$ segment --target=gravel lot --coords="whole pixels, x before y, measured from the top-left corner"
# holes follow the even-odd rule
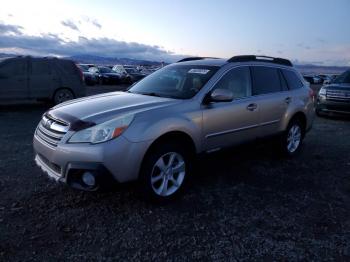
[[[350,120],[345,118],[317,118],[314,127],[307,137],[301,154],[293,159],[284,159],[272,150],[269,144],[250,145],[206,156],[200,162],[194,184],[182,200],[164,206],[155,206],[142,201],[136,193],[134,184],[124,185],[110,191],[93,193],[77,191],[51,181],[35,166],[32,145],[33,132],[47,106],[39,104],[16,106],[7,106],[0,109],[0,261],[44,261],[61,260],[78,261],[101,260],[231,260],[350,260]],[[92,87],[90,94],[103,91],[98,87]],[[114,88],[109,86],[105,91]]]

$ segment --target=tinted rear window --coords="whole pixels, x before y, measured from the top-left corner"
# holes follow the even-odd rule
[[[254,66],[250,68],[252,69],[253,86],[253,95],[258,95],[272,93],[281,91],[281,87],[279,74],[278,69],[270,67],[258,66]]]
[[[55,65],[58,70],[63,73],[68,74],[78,74],[78,70],[77,67],[74,62],[67,60],[57,60],[56,62],[55,60]]]
[[[298,76],[297,76],[295,72],[288,70],[282,70],[284,76],[288,84],[289,89],[292,90],[301,88],[303,85],[301,81]]]
[[[49,64],[49,62],[41,59],[33,59],[31,65],[32,65],[32,69],[31,70],[32,74],[37,75],[41,75],[50,74],[51,72]]]

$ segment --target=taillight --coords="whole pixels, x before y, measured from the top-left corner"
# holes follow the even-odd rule
[[[310,87],[309,92],[309,96],[310,98],[314,98],[316,94],[316,92],[312,89]]]
[[[76,63],[75,65],[77,70],[78,70],[82,84],[84,81],[84,76],[82,71],[77,65]]]

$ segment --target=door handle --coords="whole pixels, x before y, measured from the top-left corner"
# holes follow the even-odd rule
[[[291,97],[287,97],[286,99],[285,97],[285,101],[288,105],[291,101],[293,99]]]
[[[257,108],[257,104],[253,103],[251,104],[250,104],[247,106],[247,110],[251,111],[255,111]]]

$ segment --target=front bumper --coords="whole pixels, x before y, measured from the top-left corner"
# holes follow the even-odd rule
[[[137,179],[142,161],[147,149],[151,142],[148,141],[136,143],[132,143],[122,136],[107,142],[99,144],[72,144],[61,142],[56,146],[52,146],[46,143],[35,134],[33,142],[34,150],[36,154],[35,159],[36,164],[50,177],[57,181],[65,183],[75,188],[84,189],[88,189],[81,182],[81,173],[88,171],[94,173],[99,184],[107,184],[112,181],[120,183],[131,181]]]
[[[316,107],[319,112],[330,113],[349,114],[350,114],[350,102],[344,101],[330,101],[326,99],[322,98],[319,97],[317,101],[317,105]]]

